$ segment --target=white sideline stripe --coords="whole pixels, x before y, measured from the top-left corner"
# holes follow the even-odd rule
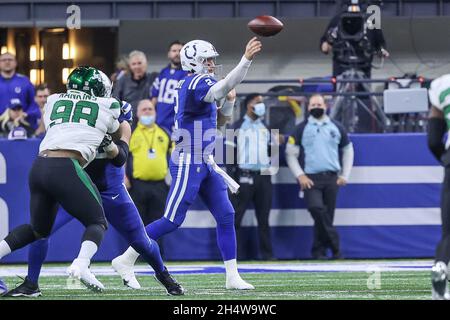
[[[379,209],[367,208],[357,208],[355,209],[336,209],[334,225],[337,226],[398,226],[429,225],[441,225],[440,208],[383,208]],[[306,209],[272,209],[269,218],[269,225],[273,227],[288,226],[313,226],[313,220]],[[216,228],[216,223],[211,213],[207,210],[190,210],[187,214],[186,218],[181,227],[184,228]],[[242,226],[257,226],[257,221],[255,215],[254,210],[248,210],[242,221]]]
[[[444,175],[444,171],[442,167],[438,166],[356,166],[352,169],[349,181],[350,184],[398,184],[421,183],[442,183]],[[272,176],[272,182],[279,184],[295,184],[296,181],[288,167],[281,167],[277,175]]]

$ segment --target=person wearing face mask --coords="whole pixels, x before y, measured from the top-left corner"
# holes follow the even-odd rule
[[[232,201],[235,211],[235,224],[237,233],[238,253],[242,256],[246,248],[243,246],[248,242],[242,241],[243,231],[240,227],[244,216],[250,203],[254,204],[258,227],[259,244],[260,248],[259,253],[259,258],[263,260],[274,260],[272,249],[269,222],[269,216],[271,208],[272,192],[271,176],[263,173],[270,168],[270,132],[264,123],[264,119],[266,112],[266,107],[263,101],[263,98],[258,92],[247,95],[243,103],[247,111],[243,118],[232,125],[235,134],[233,141],[227,141],[227,147],[233,147],[236,161],[234,165],[229,165],[227,168],[240,185],[240,192],[232,196]]]
[[[165,178],[168,171],[167,157],[170,150],[170,140],[166,131],[161,128],[155,123],[156,117],[155,107],[150,100],[146,99],[138,102],[137,115],[138,121],[137,126],[130,139],[130,156],[127,163],[127,172],[125,183],[136,205],[144,223],[146,225],[158,219],[163,215],[165,203],[168,192],[168,187],[165,182]]]
[[[328,259],[327,250],[331,249],[333,259],[342,259],[340,248],[338,232],[333,225],[337,194],[340,186],[345,186],[348,181],[353,163],[354,155],[353,147],[344,128],[338,123],[327,116],[326,111],[327,107],[323,95],[316,94],[310,97],[308,107],[309,117],[303,122],[298,125],[290,136],[286,148],[286,160],[291,171],[301,186],[300,197],[304,196],[308,210],[314,221],[314,239],[311,253],[313,258],[321,260]]]

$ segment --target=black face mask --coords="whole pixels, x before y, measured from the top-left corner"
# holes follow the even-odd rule
[[[310,110],[309,109],[309,113],[315,118],[318,119],[322,117],[324,115],[325,111],[324,109],[320,108],[314,108]]]

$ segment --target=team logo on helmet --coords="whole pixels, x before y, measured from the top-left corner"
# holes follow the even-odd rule
[[[189,46],[188,45],[185,49],[185,56],[190,59],[193,59],[197,54],[197,49],[195,44],[193,45],[192,46],[193,51],[192,55],[188,54],[189,51],[191,47]]]

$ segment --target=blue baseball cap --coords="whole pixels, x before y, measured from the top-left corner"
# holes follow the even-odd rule
[[[8,108],[11,109],[20,109],[18,108],[22,109],[23,107],[23,105],[19,98],[14,98],[12,99],[11,99],[8,105]]]

